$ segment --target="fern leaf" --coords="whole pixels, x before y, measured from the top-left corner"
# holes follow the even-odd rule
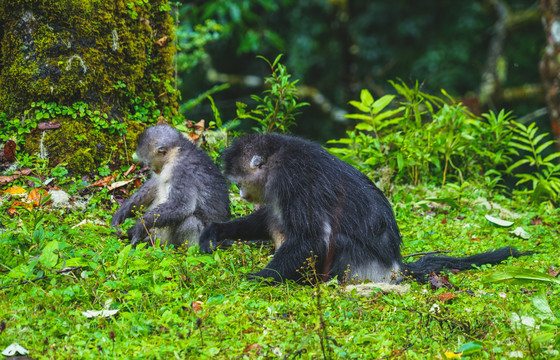
[[[551,145],[555,143],[555,141],[554,140],[550,140],[541,145],[536,149],[536,153],[539,154],[545,149],[549,147]]]

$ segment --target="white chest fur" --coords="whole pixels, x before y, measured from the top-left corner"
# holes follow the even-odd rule
[[[171,183],[172,183],[171,178],[173,173],[173,169],[175,165],[176,149],[172,149],[167,156],[169,158],[165,166],[163,166],[162,171],[158,174],[153,174],[156,178],[158,186],[156,197],[153,205],[156,206],[163,203],[168,200],[169,196]]]

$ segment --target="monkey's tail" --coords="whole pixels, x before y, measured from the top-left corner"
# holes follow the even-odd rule
[[[427,255],[414,262],[403,264],[403,277],[411,277],[415,280],[422,283],[426,281],[426,276],[432,272],[439,273],[443,270],[465,270],[472,269],[476,266],[485,265],[483,264],[493,265],[497,264],[511,257],[517,258],[523,256],[534,254],[534,252],[520,252],[516,249],[512,247],[505,247],[499,249],[469,256],[465,257],[438,256],[432,255]]]

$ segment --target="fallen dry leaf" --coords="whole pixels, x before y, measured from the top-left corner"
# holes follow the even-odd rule
[[[116,177],[116,175],[111,175],[102,178],[93,183],[92,186],[101,187],[105,187],[112,183],[113,181]]]
[[[106,188],[109,190],[113,190],[115,189],[126,185],[133,181],[133,179],[129,179],[131,180],[118,181],[113,183]]]
[[[14,209],[14,212],[17,213],[17,210],[14,208],[17,207],[22,207],[28,210],[32,210],[33,208],[33,204],[27,202],[17,201],[17,200],[13,202],[9,212],[10,214],[10,210]]]
[[[256,353],[259,354],[260,354],[262,347],[261,345],[257,344],[252,344],[248,345],[244,348],[243,353],[246,355],[250,352],[254,350],[256,350]]]
[[[554,266],[551,266],[548,270],[548,275],[555,277],[558,277],[560,273],[560,270],[556,270],[555,271]]]
[[[124,177],[126,177],[137,168],[136,164],[132,164],[129,168],[124,174]]]
[[[165,36],[159,39],[160,40],[155,41],[156,44],[160,46],[163,46],[168,39],[168,36]]]
[[[203,119],[195,123],[193,121],[189,120],[188,120],[186,124],[187,128],[192,129],[193,129],[196,131],[204,131],[205,127],[205,120]]]
[[[455,288],[455,286],[449,282],[449,275],[446,275],[440,276],[432,272],[428,276],[428,281],[432,287],[432,291],[443,287],[453,289]]]
[[[17,144],[12,140],[7,140],[4,147],[4,157],[7,161],[12,162],[16,161],[15,155]]]
[[[9,176],[0,176],[0,184],[7,184],[12,182],[18,178],[17,176],[11,175]]]
[[[189,133],[188,132],[188,136],[189,136],[191,141],[196,144],[199,139],[200,139],[200,135],[197,134],[193,132]]]
[[[194,313],[200,312],[202,309],[202,304],[204,304],[200,301],[193,301],[192,305],[192,309]]]
[[[444,354],[447,359],[461,359],[462,352],[459,353],[455,352],[445,352]]]
[[[16,216],[14,215],[18,214],[17,208],[16,210],[15,208],[13,202],[11,206],[7,211],[10,217]]]
[[[27,193],[27,192],[24,188],[17,186],[13,186],[3,191],[4,193],[12,195],[22,195]]]
[[[23,169],[16,171],[12,174],[20,176],[23,175],[29,175],[32,171],[32,169]]]
[[[12,182],[19,178],[19,177],[29,175],[32,171],[32,169],[23,169],[21,170],[15,171],[12,175],[2,176],[0,176],[0,184],[7,184]]]
[[[47,197],[48,196],[49,196],[48,192],[45,190],[36,188],[31,190],[27,197],[27,202],[31,203],[34,207],[37,207],[41,205],[41,201]]]
[[[456,298],[456,296],[454,293],[450,292],[445,292],[438,295],[438,300],[439,300],[443,303],[450,301]]]
[[[40,130],[48,130],[59,129],[61,126],[61,124],[57,122],[53,121],[49,122],[40,123],[37,125],[37,129]]]

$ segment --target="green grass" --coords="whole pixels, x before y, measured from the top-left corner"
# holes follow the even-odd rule
[[[19,213],[12,218],[6,213],[14,200],[6,194],[0,205],[0,320],[6,323],[0,337],[0,351],[15,342],[29,350],[32,358],[61,359],[244,359],[295,359],[452,358],[463,349],[462,358],[558,358],[560,322],[559,287],[557,283],[541,282],[510,283],[485,281],[486,276],[513,266],[545,273],[552,267],[559,268],[559,247],[560,211],[549,205],[531,205],[522,194],[511,199],[493,194],[493,210],[489,210],[475,200],[489,197],[475,186],[465,186],[460,193],[447,187],[442,190],[424,186],[416,188],[398,188],[391,198],[404,239],[403,254],[440,250],[453,250],[455,255],[466,255],[508,245],[539,252],[535,255],[508,260],[506,264],[448,275],[455,289],[432,289],[429,284],[410,283],[412,289],[403,295],[375,293],[368,296],[359,296],[334,283],[311,287],[292,283],[271,287],[245,280],[244,274],[257,271],[267,263],[272,250],[269,246],[240,245],[208,255],[200,254],[197,247],[187,249],[165,249],[149,246],[132,249],[116,237],[108,227],[115,205],[110,204],[107,190],[95,192],[86,210],[55,209],[48,206],[27,211],[19,207]],[[511,228],[496,227],[484,218],[485,214],[500,216],[497,206],[518,215]],[[117,309],[114,316],[87,318],[83,311]],[[456,207],[428,202],[427,198],[454,199]],[[522,239],[510,233],[518,225],[530,234],[530,239]],[[533,319],[535,326],[522,325],[516,319]],[[443,293],[453,293],[454,299],[445,302]],[[543,311],[543,302],[548,301],[550,312]],[[531,225],[538,216],[544,224]],[[235,209],[248,207],[234,201]],[[74,271],[56,272],[71,266]]]

